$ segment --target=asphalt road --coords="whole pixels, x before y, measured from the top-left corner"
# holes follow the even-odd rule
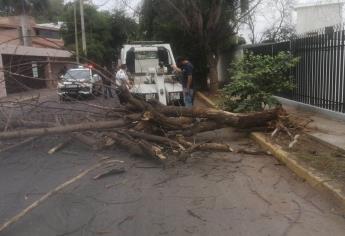
[[[279,164],[273,157],[266,155],[257,155],[253,156],[233,153],[196,153],[185,164],[178,162],[165,168],[156,163],[144,158],[131,157],[125,150],[111,150],[99,152],[90,151],[88,147],[75,142],[53,155],[48,155],[46,151],[66,138],[51,136],[39,139],[10,153],[0,153],[0,222],[4,222],[50,190],[106,157],[125,161],[118,165],[126,168],[126,173],[97,180],[91,178],[101,171],[95,170],[63,191],[53,196],[13,225],[0,233],[1,236],[53,236],[129,235],[151,236],[156,235],[246,235],[283,235],[340,235],[345,235],[345,215],[325,196],[314,190],[307,184],[292,174],[286,167]],[[235,148],[257,148],[250,139],[229,129],[216,132],[210,132],[203,137],[229,143]]]

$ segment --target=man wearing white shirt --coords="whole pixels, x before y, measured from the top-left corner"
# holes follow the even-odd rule
[[[125,64],[122,64],[117,72],[115,78],[116,76],[116,84],[121,87],[126,88],[129,90],[131,86],[126,71],[127,68]]]
[[[121,88],[124,89],[128,90],[132,87],[131,86],[126,70],[127,70],[127,66],[124,64],[122,64],[117,72],[115,77],[116,81],[116,85]],[[122,95],[121,92],[122,91],[118,89],[117,92],[118,97],[121,104],[125,103],[126,100],[125,99]]]

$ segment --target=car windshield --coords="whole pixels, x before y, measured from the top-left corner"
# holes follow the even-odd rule
[[[67,72],[64,77],[64,79],[69,80],[77,80],[90,79],[90,73],[88,69],[82,69],[80,70],[71,70],[67,71]]]

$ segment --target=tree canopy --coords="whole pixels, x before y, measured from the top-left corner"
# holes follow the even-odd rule
[[[210,80],[210,87],[212,91],[218,90],[218,82],[217,65],[220,51],[234,44],[239,21],[243,14],[248,8],[249,0],[202,0],[198,1],[188,0],[144,0],[142,6],[140,20],[142,33],[146,39],[162,39],[172,43],[178,53],[183,53],[197,61],[196,70],[201,73],[205,73],[206,69]]]
[[[98,63],[99,64],[107,66],[111,66],[111,62],[116,61],[116,57],[120,52],[121,46],[127,41],[136,39],[138,25],[133,19],[126,16],[124,12],[120,11],[109,12],[107,11],[98,11],[97,8],[91,5],[85,4],[84,8],[85,20],[85,25],[87,48],[87,58]],[[65,5],[63,17],[64,24],[62,31],[63,38],[65,42],[66,47],[74,51],[75,49],[74,16],[73,3],[69,3]],[[79,10],[77,10],[77,22],[79,41],[81,40],[81,35],[80,28],[81,30]],[[79,47],[81,47],[81,42],[79,42]],[[79,9],[79,4],[76,5]]]
[[[61,19],[62,14],[64,6],[64,0],[24,0],[26,1],[18,0],[0,0],[0,16],[6,16],[22,14],[24,13],[29,14],[35,18],[39,22],[56,22]]]
[[[20,0],[0,0],[0,10],[2,15],[13,15],[17,14],[30,13],[33,9],[42,10],[46,8],[49,4],[49,0],[24,0],[26,1]]]

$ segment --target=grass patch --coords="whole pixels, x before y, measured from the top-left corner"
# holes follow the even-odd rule
[[[291,149],[288,148],[289,140],[288,136],[281,134],[273,140],[276,143],[283,147],[284,150],[291,153],[295,156],[301,161],[309,166],[314,168],[317,170],[333,179],[335,179],[345,185],[345,154],[339,151],[334,150],[323,144],[313,140],[304,135],[301,136],[297,144]]]

